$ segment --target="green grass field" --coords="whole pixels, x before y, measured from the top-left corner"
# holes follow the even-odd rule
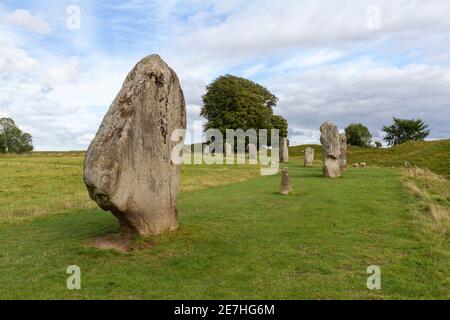
[[[395,147],[378,149],[376,148],[365,148],[350,146],[348,150],[348,164],[366,162],[370,165],[374,166],[393,167],[404,167],[407,161],[411,166],[426,167],[436,173],[450,178],[450,140],[441,140],[437,141],[423,141],[406,143]],[[302,146],[290,147],[290,155],[294,157],[300,157],[304,155],[304,150],[308,145]],[[323,155],[321,145],[309,145],[315,149],[316,159],[322,159]]]
[[[410,299],[450,299],[450,246],[448,228],[435,228],[439,222],[424,210],[423,194],[430,194],[430,200],[448,208],[448,180],[438,180],[447,187],[446,195],[429,187],[430,181],[408,177],[403,170],[378,167],[348,170],[341,179],[332,180],[321,177],[320,161],[312,168],[303,168],[301,158],[288,163],[295,192],[289,196],[278,195],[280,176],[260,177],[257,167],[243,166],[183,166],[181,192],[178,198],[181,228],[176,232],[137,241],[137,250],[125,254],[88,247],[89,241],[99,236],[118,232],[117,222],[112,215],[97,208],[89,201],[81,179],[82,154],[63,155],[40,154],[32,157],[1,157],[0,222],[0,299],[41,299],[53,298],[72,299],[175,299]],[[372,292],[366,288],[366,268],[371,265],[379,265],[382,273],[382,290]],[[70,265],[79,265],[82,275],[82,289],[73,291],[66,288],[66,268]],[[425,191],[413,193],[404,183],[409,184]]]

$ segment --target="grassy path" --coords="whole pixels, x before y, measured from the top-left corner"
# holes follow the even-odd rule
[[[321,178],[319,166],[308,170],[295,161],[289,164],[295,194],[285,197],[278,195],[280,176],[262,177],[225,186],[180,194],[178,201],[182,228],[178,231],[142,243],[147,249],[126,254],[87,248],[83,244],[91,238],[117,230],[116,223],[110,214],[96,209],[73,210],[67,213],[41,217],[29,221],[0,225],[0,298],[134,298],[167,299],[177,298],[196,299],[211,298],[274,299],[389,298],[449,298],[448,277],[449,262],[441,257],[430,253],[430,246],[418,240],[419,225],[414,220],[407,206],[412,200],[401,184],[398,171],[382,168],[372,168],[365,170],[349,170],[342,179],[332,180]],[[382,273],[382,291],[369,291],[366,287],[366,268],[371,265],[380,265]],[[82,290],[70,291],[66,289],[66,268],[70,265],[80,265],[82,274]]]

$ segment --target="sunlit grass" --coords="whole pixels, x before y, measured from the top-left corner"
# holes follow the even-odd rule
[[[82,169],[85,153],[77,152],[70,153],[38,153],[31,155],[13,156],[9,155],[0,157],[0,222],[10,221],[29,217],[61,212],[71,209],[95,208],[96,204],[90,200],[83,181]],[[192,191],[242,181],[259,175],[259,166],[253,165],[205,165],[183,165],[181,171],[181,179],[180,192]]]

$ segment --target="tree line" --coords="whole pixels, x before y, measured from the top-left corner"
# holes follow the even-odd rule
[[[227,129],[241,129],[245,131],[249,129],[279,129],[280,138],[288,137],[288,121],[280,115],[274,115],[273,108],[277,106],[278,98],[266,88],[250,80],[230,75],[226,75],[218,78],[206,87],[206,94],[202,97],[203,103],[201,114],[206,120],[205,131],[211,128],[219,129],[224,136]],[[381,129],[386,133],[384,140],[390,147],[410,141],[424,140],[430,133],[428,126],[420,119],[405,119],[393,118],[393,123]],[[27,153],[33,150],[32,136],[26,132],[22,132],[11,118],[0,118],[0,153]],[[368,147],[372,146],[372,136],[368,128],[360,123],[352,123],[345,130],[349,145]],[[381,142],[375,141],[375,147],[382,147]]]
[[[208,121],[203,129],[217,128],[225,135],[225,129],[241,129],[245,131],[249,129],[280,129],[280,137],[287,137],[288,131],[288,122],[283,117],[273,114],[273,108],[277,106],[278,98],[266,88],[256,83],[246,79],[230,75],[226,75],[218,78],[209,85],[203,98],[203,105],[200,114]],[[398,145],[410,141],[424,140],[431,133],[427,125],[420,119],[414,120],[393,118],[393,124],[382,127],[385,134],[384,140],[389,146]],[[349,145],[368,147],[372,146],[372,135],[367,127],[359,123],[352,123],[345,130]],[[382,147],[382,143],[376,140],[375,147]]]
[[[383,126],[382,130],[385,134],[384,141],[390,146],[396,146],[411,141],[423,141],[430,133],[429,127],[420,119],[400,119],[394,117],[392,125]],[[360,123],[352,123],[344,130],[347,137],[348,144],[351,145],[365,147],[370,147],[372,144],[372,135],[367,127]],[[382,147],[382,143],[376,140],[375,145],[377,148]]]
[[[10,118],[0,118],[0,153],[18,153],[18,154],[31,152],[33,150],[32,137],[29,133],[23,132],[18,128],[14,121]]]

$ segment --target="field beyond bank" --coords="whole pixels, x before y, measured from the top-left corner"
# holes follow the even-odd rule
[[[366,162],[371,166],[394,167],[405,167],[406,161],[412,166],[416,166],[422,168],[427,168],[437,174],[450,178],[450,139],[445,140],[409,142],[401,145],[389,148],[366,148],[351,146],[348,149],[348,164]],[[303,145],[301,146],[294,146],[290,148],[290,155],[294,157],[303,157],[305,148],[308,146],[314,147],[317,160],[321,160],[323,156],[321,145]]]

